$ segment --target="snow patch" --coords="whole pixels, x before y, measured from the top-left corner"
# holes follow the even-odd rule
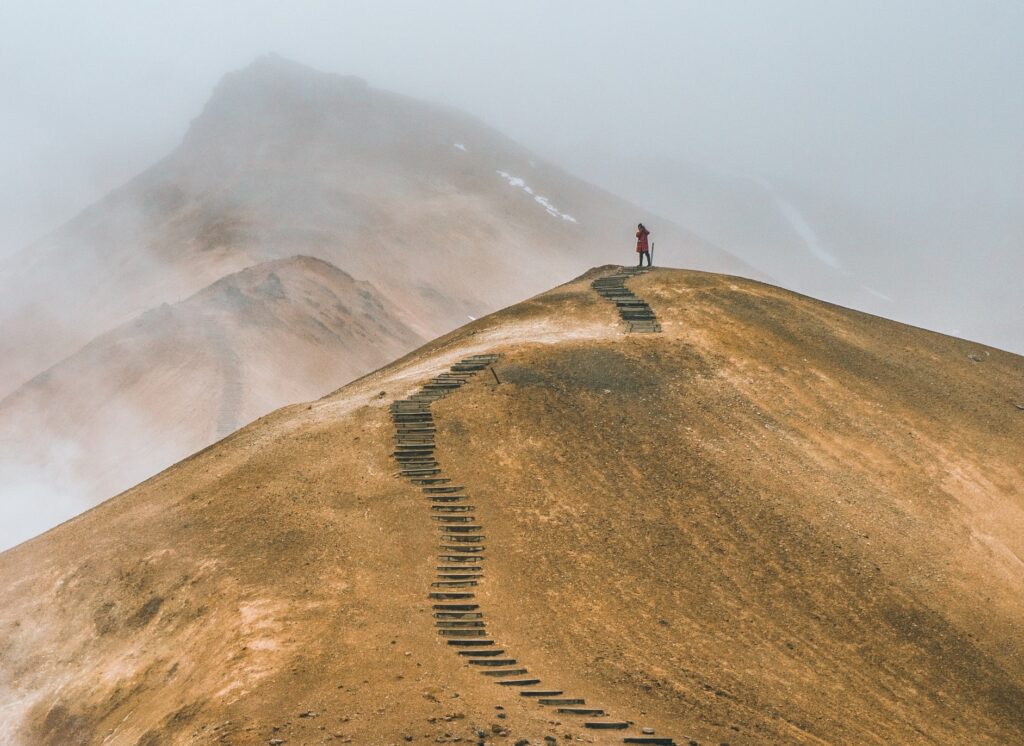
[[[843,266],[834,254],[830,252],[822,246],[817,234],[804,216],[793,203],[785,199],[769,180],[750,174],[742,174],[742,178],[752,181],[770,194],[783,218],[795,231],[814,258],[834,269],[842,270]]]
[[[523,179],[512,175],[502,170],[496,172],[514,188],[519,188],[527,194],[533,197],[534,201],[540,205],[549,215],[567,222],[579,223],[574,217],[557,209],[546,196],[537,195],[531,187],[525,183]]]
[[[867,286],[861,285],[862,289],[871,295],[875,297],[890,303],[894,302],[893,298],[881,292]]]
[[[454,142],[453,147],[463,152],[468,152],[468,151],[465,145],[461,143],[455,143]]]

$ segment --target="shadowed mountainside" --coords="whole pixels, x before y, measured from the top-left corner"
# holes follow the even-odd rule
[[[485,577],[475,592],[493,636],[536,675],[662,733],[706,743],[1013,743],[1023,740],[1024,467],[1019,454],[1024,430],[1024,359],[733,277],[660,269],[627,281],[658,315],[662,333],[624,336],[613,307],[589,287],[604,269],[471,324],[314,403],[281,409],[84,515],[0,556],[0,735],[29,744],[267,743],[345,742],[379,744],[475,738],[481,728],[494,741],[572,737],[585,734],[571,715],[556,715],[468,667],[435,633],[427,594],[437,558],[430,504],[416,487],[396,477],[389,405],[468,354],[498,353],[493,369],[434,405],[438,460],[471,497],[487,536]],[[621,736],[585,732],[598,743],[622,743]]]

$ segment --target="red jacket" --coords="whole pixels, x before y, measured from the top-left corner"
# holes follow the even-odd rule
[[[637,245],[636,249],[637,253],[644,253],[649,251],[648,238],[649,232],[646,228],[639,229],[636,233],[637,241]]]

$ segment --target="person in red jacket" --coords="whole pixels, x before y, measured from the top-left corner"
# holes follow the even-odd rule
[[[646,255],[648,267],[652,266],[648,240],[649,232],[641,222],[636,233],[637,243],[636,250],[639,255],[639,262],[638,266],[642,268],[644,258]]]

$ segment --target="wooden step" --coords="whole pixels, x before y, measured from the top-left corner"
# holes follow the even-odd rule
[[[432,609],[436,611],[474,611],[480,609],[479,604],[473,603],[436,603],[432,605]]]
[[[449,628],[453,629],[458,628],[460,629],[465,628],[476,630],[486,627],[484,620],[460,620],[442,619],[435,621],[435,626],[439,628]]]
[[[514,665],[518,662],[512,658],[486,658],[482,659],[471,659],[466,661],[471,665],[490,667],[493,666],[509,666]]]
[[[478,583],[474,580],[467,580],[463,581],[457,580],[444,580],[444,581],[431,582],[431,587],[443,589],[458,588],[464,588],[475,587]]]
[[[432,617],[439,619],[479,619],[483,618],[483,614],[480,612],[458,611],[444,611],[442,612],[434,612]]]

